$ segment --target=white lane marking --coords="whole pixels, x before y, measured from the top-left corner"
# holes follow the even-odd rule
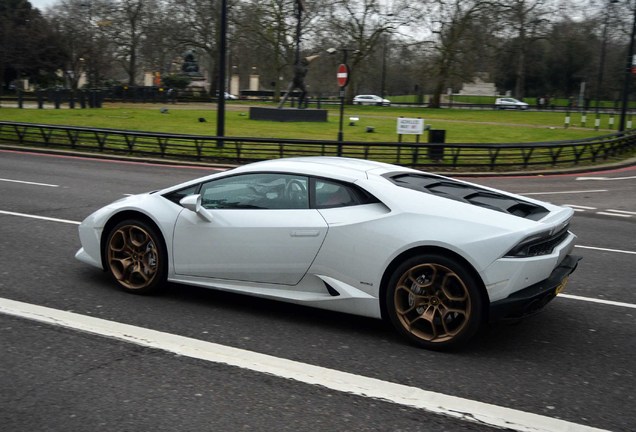
[[[565,194],[569,194],[592,193],[596,193],[605,192],[609,191],[604,189],[601,189],[597,190],[584,190],[564,191],[542,192],[519,193],[519,195],[546,195]]]
[[[562,204],[565,206],[575,209],[591,210],[595,210],[598,208],[594,207],[584,206],[580,205],[568,204]]]
[[[626,214],[632,215],[636,215],[636,212],[630,211],[621,210],[611,209],[607,209],[606,211],[610,212]]]
[[[595,212],[596,214],[601,215],[613,216],[617,217],[630,218],[636,214],[636,212],[622,210],[606,209],[608,210]],[[584,212],[587,210],[596,210],[599,208],[593,207],[585,206],[570,204],[563,204],[563,206],[568,207],[577,212]]]
[[[593,298],[579,296],[561,293],[557,296],[570,299],[583,301],[603,304],[606,305],[617,306],[636,309],[636,304],[633,304],[608,300]]]
[[[602,211],[600,212],[596,212],[596,214],[600,215],[604,215],[617,217],[630,218],[633,216],[627,214],[611,213]]]
[[[430,391],[299,362],[153,330],[16,301],[0,298],[0,313],[81,331],[206,361],[224,364],[297,381],[363,397],[378,399],[479,424],[526,432],[551,431],[602,431],[595,428],[544,416]]]
[[[47,221],[63,223],[70,224],[80,225],[81,222],[74,221],[63,219],[54,218],[34,215],[5,211],[0,210],[0,214],[2,214],[21,217],[28,218],[43,220]]]
[[[588,180],[605,181],[623,180],[630,179],[636,179],[636,176],[628,176],[626,177],[577,177],[576,180],[579,181],[586,181]]]
[[[51,187],[52,187],[56,188],[60,186],[58,185],[41,183],[25,181],[16,180],[10,179],[0,178],[0,181],[6,182],[10,182],[24,184],[40,186]]]
[[[636,251],[632,251],[613,249],[596,247],[580,245],[575,245],[576,248],[578,248],[594,250],[602,251],[611,252],[617,253],[632,254],[636,255]]]

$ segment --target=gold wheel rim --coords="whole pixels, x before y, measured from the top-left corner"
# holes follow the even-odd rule
[[[108,261],[111,272],[121,285],[133,290],[146,288],[152,283],[159,269],[159,255],[153,237],[144,229],[135,225],[126,225],[119,228],[111,237],[108,246]]]
[[[434,343],[439,343],[449,341],[461,333],[468,324],[471,312],[471,301],[468,289],[462,279],[453,270],[438,264],[427,263],[412,267],[403,274],[397,283],[394,296],[395,310],[399,321],[405,330],[417,338]]]

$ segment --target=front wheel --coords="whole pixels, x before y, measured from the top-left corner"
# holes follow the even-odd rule
[[[407,260],[398,267],[390,279],[385,300],[388,317],[399,333],[415,344],[425,348],[439,350],[457,347],[469,340],[479,329],[482,319],[482,295],[474,278],[463,266],[454,260],[441,255],[428,254],[414,257]]]
[[[105,253],[107,269],[116,282],[126,291],[142,294],[157,292],[164,284],[166,277],[167,257],[161,240],[155,229],[145,222],[134,220],[127,220],[119,223],[112,228],[108,234],[104,252]]]

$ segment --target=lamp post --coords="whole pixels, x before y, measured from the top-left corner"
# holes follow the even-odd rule
[[[627,56],[625,75],[622,98],[622,104],[620,121],[619,132],[625,132],[626,116],[630,84],[636,65],[634,57],[634,41],[636,34],[636,6],[633,6],[634,17],[633,18],[632,28]]]
[[[603,78],[604,71],[605,67],[605,60],[607,40],[607,33],[609,21],[610,13],[610,8],[608,7],[605,12],[605,18],[603,28],[601,44],[601,49],[599,63],[599,67],[597,76],[596,95],[596,107],[595,105],[596,121],[595,126],[598,131],[600,124],[599,109],[600,101],[601,89]],[[609,5],[611,8],[611,4],[619,2],[616,0],[609,0]]]
[[[218,63],[219,65],[217,91],[217,137],[224,137],[225,133],[225,92],[226,70],[227,40],[227,0],[222,0],[221,5],[221,13],[219,41],[219,56]],[[217,140],[217,147],[221,148],[224,147],[224,140]]]
[[[382,60],[381,79],[381,92],[380,97],[384,99],[385,95],[386,87],[387,63],[386,59],[387,55],[388,35],[384,35],[383,42]]]

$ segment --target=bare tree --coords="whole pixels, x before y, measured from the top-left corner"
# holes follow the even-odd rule
[[[356,72],[376,49],[383,44],[385,36],[398,34],[414,24],[419,23],[424,13],[423,1],[405,0],[398,0],[391,2],[376,0],[337,0],[332,2],[326,10],[324,28],[331,36],[331,40],[335,47],[345,52],[346,60],[350,67],[350,83],[348,87],[347,99],[350,104],[361,77]]]
[[[157,1],[153,7],[148,11],[148,15],[145,27],[145,36],[140,47],[139,54],[141,60],[141,64],[149,71],[158,72],[163,76],[176,72],[179,65],[182,47],[179,41],[181,25],[174,20],[172,8],[164,1]]]
[[[521,99],[525,96],[525,86],[527,63],[527,55],[530,46],[537,41],[545,37],[545,32],[547,31],[550,18],[555,12],[555,6],[553,1],[549,0],[509,0],[501,4],[504,19],[511,27],[505,27],[511,29],[510,35],[514,40],[515,73],[516,77],[514,93],[515,97]]]
[[[217,62],[218,56],[219,26],[221,2],[208,0],[168,0],[168,7],[171,12],[174,29],[174,38],[182,52],[192,49],[197,53],[197,58],[207,63],[205,69],[208,74],[207,79],[211,86],[211,94],[217,93],[218,77]],[[229,1],[230,10],[235,2]]]
[[[140,56],[140,51],[146,39],[149,28],[151,24],[152,11],[159,8],[158,0],[111,0],[110,7],[103,12],[102,19],[108,23],[104,28],[108,33],[115,48],[115,55],[126,74],[129,85],[135,85],[140,75],[140,67],[142,63]]]
[[[301,56],[305,56],[311,53],[315,48],[318,20],[324,9],[325,0],[305,0],[301,2],[297,0],[244,0],[239,3],[234,19],[235,32],[232,45],[234,53],[232,62],[244,70],[256,66],[261,71],[266,73],[274,90],[275,99],[278,100],[282,85],[281,81],[286,82],[293,74],[292,66],[296,61],[296,34],[298,27],[298,7],[302,8],[300,27],[300,34]],[[246,61],[250,64],[240,64]]]
[[[295,29],[294,16],[295,0],[247,0],[241,2],[237,10],[235,22],[237,36],[234,41],[235,53],[252,64],[244,65],[249,67],[256,66],[262,71],[268,70],[273,84],[275,98],[278,102],[281,89],[281,78],[284,74],[284,69],[294,62],[294,33]],[[238,63],[235,56],[234,64]]]
[[[455,77],[465,81],[472,80],[475,70],[474,65],[478,63],[479,59],[484,53],[483,33],[488,32],[491,27],[491,21],[495,16],[496,6],[492,1],[476,0],[460,0],[446,1],[438,0],[433,3],[430,23],[430,27],[437,39],[433,46],[434,53],[431,57],[431,62],[428,71],[432,76],[434,83],[430,106],[438,108],[441,106],[441,96]]]
[[[81,75],[86,73],[89,86],[96,86],[100,84],[101,78],[106,72],[105,65],[109,64],[112,58],[108,57],[110,43],[102,29],[102,25],[109,23],[100,17],[100,11],[110,3],[97,0],[63,0],[52,7],[49,11],[49,21],[59,35],[61,43],[60,47],[65,57],[65,63],[64,72],[66,83],[72,90],[77,90]]]

